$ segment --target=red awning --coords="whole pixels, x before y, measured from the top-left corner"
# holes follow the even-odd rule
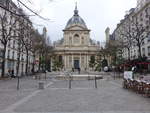
[[[141,62],[136,64],[141,64],[145,65],[150,64],[150,62]]]

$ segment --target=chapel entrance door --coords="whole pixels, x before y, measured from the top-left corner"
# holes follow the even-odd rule
[[[74,60],[74,67],[75,69],[79,69],[80,65],[79,67],[79,60]]]

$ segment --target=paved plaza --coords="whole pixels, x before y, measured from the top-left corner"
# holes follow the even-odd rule
[[[100,113],[149,113],[150,111],[150,99],[142,96],[131,91],[130,91],[123,89],[121,84],[123,80],[119,79],[113,80],[113,78],[107,75],[104,75],[104,79],[102,80],[98,80],[97,83],[98,88],[96,90],[95,86],[95,82],[92,80],[78,80],[72,81],[71,89],[69,89],[69,81],[65,80],[60,80],[52,79],[50,74],[49,74],[46,81],[43,77],[42,80],[36,80],[32,78],[34,77],[26,77],[21,79],[20,84],[20,89],[18,92],[16,89],[16,84],[17,80],[16,79],[8,80],[1,80],[0,83],[0,109],[1,113],[45,113],[49,112],[54,113],[95,113],[95,112]],[[45,84],[45,88],[44,90],[40,90],[38,89],[38,85],[39,81],[43,81]]]

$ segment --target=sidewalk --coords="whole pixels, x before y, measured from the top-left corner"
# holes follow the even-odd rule
[[[126,90],[122,88],[122,79],[118,78],[114,80],[111,76],[106,74],[102,80],[98,80],[97,83],[98,88],[95,88],[95,82],[91,80],[90,81],[86,80],[75,80],[71,82],[72,86],[70,90],[69,87],[69,81],[65,80],[60,80],[50,79],[52,75],[48,74],[48,78],[46,82],[43,78],[43,80],[47,87],[43,90],[38,90],[38,84],[39,80],[34,80],[32,77],[22,78],[21,83],[21,88],[18,92],[15,87],[16,81],[15,79],[10,81],[3,81],[3,85],[0,88],[2,88],[0,91],[0,113],[47,113],[45,112],[54,113],[89,113],[149,113],[150,109],[149,104],[150,106],[150,102],[149,98],[145,98],[134,93],[130,91]],[[0,85],[2,84],[1,82]]]
[[[51,81],[47,80],[45,80],[43,76],[43,79],[40,80],[36,79],[38,80],[33,79],[33,76],[30,76],[26,77],[20,78],[20,88],[21,89],[17,90],[17,78],[8,79],[2,80],[0,80],[0,111],[7,108],[9,106],[24,98],[29,95],[33,92],[37,90],[38,90],[38,85],[39,81],[43,81],[46,85],[47,84]]]
[[[117,80],[120,82],[115,82],[117,81],[112,79],[108,81],[105,79],[103,80],[99,80],[98,83],[98,89],[94,88],[94,81],[73,81],[72,84],[72,89],[68,89],[68,81],[57,81],[53,84],[51,85],[41,92],[38,93],[31,98],[27,101],[23,103],[18,105],[17,107],[13,109],[13,111],[18,112],[39,112],[43,113],[47,112],[54,113],[62,113],[60,112],[66,113],[70,112],[79,113],[127,113],[149,113],[146,111],[150,111],[149,104],[150,106],[150,102],[148,98],[145,98],[138,95],[129,91],[123,89],[121,85],[120,86],[121,79]]]

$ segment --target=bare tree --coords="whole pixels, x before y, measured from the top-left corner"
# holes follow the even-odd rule
[[[32,50],[32,39],[31,41],[33,29],[30,27],[33,27],[28,25],[28,23],[26,26],[25,24],[26,30],[24,35],[26,36],[22,39],[22,41],[25,49],[26,55],[26,65],[25,72],[27,76],[29,69],[28,71],[29,61],[29,55],[31,54]]]
[[[3,50],[2,63],[2,71],[1,76],[4,77],[5,73],[5,65],[6,51],[7,45],[10,40],[15,37],[14,34],[16,26],[17,18],[15,15],[5,10],[1,10],[0,17],[0,37],[1,35],[0,41],[3,46]],[[6,6],[8,10],[9,8],[9,0],[5,0],[5,8]]]
[[[135,17],[127,17],[129,18],[125,20],[118,32],[119,36],[120,39],[119,39],[124,48],[128,50],[128,60],[130,60],[130,53],[131,47],[135,46],[136,47],[138,48],[138,58],[141,59],[142,57],[141,49],[142,45],[144,42],[144,41],[148,36],[150,32],[149,31],[148,27],[143,24],[142,23],[142,22]]]
[[[53,48],[51,44],[49,43],[47,42],[49,42],[49,38],[45,37],[43,36],[45,35],[40,35],[40,40],[38,41],[40,41],[37,46],[38,48],[39,62],[39,69],[40,71],[42,67],[42,70],[47,69],[47,66],[50,62],[50,56],[53,52]]]
[[[29,11],[36,16],[37,16],[42,19],[47,21],[51,20],[42,16],[38,13],[34,11],[32,11],[34,10],[30,8],[24,3],[20,0],[17,0],[18,4],[20,4],[21,5]],[[29,1],[31,0],[27,0]],[[31,3],[31,2],[30,1],[30,3]]]
[[[39,51],[41,47],[41,43],[40,43],[42,39],[42,35],[37,31],[39,30],[35,30],[32,35],[32,39],[31,37],[32,42],[35,42],[33,43],[32,44],[32,49],[34,60],[35,62],[36,59],[36,55],[40,54],[39,53]],[[33,73],[35,70],[35,63],[34,61],[33,65],[32,69],[33,67]]]
[[[18,36],[16,37],[17,45],[18,45],[17,48],[17,61],[16,72],[16,76],[18,76],[19,72],[21,57],[22,52],[23,54],[23,46],[24,48],[23,40],[25,36],[25,32],[24,31],[26,27],[24,25],[24,19],[20,17],[19,21],[18,22],[18,29],[16,29],[18,32]]]
[[[42,36],[42,39],[40,43],[41,45],[40,44],[39,55],[39,71],[42,66],[42,70],[44,70],[45,66],[45,64],[46,60],[45,62],[47,49],[46,38],[45,40],[44,36]]]
[[[132,31],[131,22],[130,21],[126,21],[122,24],[121,29],[120,28],[118,34],[120,37],[119,41],[117,40],[119,43],[119,44],[122,48],[122,52],[123,50],[123,49],[127,49],[128,53],[128,60],[130,60],[130,55],[131,57],[130,52],[130,50],[133,45]]]
[[[133,41],[133,43],[138,47],[138,51],[139,55],[138,56],[140,60],[142,57],[141,49],[142,45],[143,44],[145,39],[147,38],[150,33],[149,28],[146,26],[145,26],[142,24],[136,19],[132,20],[131,21],[132,29],[131,33],[133,34],[131,34]]]

